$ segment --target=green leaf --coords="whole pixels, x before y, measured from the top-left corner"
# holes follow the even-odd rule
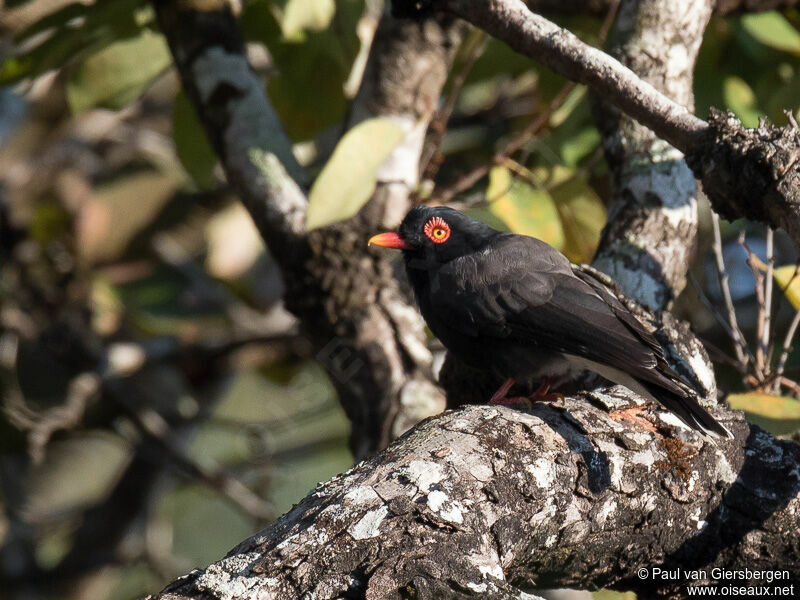
[[[117,109],[122,108],[141,95],[153,79],[171,64],[171,57],[163,37],[148,30],[143,30],[140,34],[132,38],[116,42],[88,57],[72,75],[67,83],[67,97],[73,113],[79,113],[94,107]]]
[[[355,126],[340,140],[331,157],[310,190],[307,224],[309,230],[328,225],[355,215],[362,206],[367,202],[375,188],[378,169],[404,137],[404,131],[399,125],[387,119],[377,118],[364,121]]]
[[[344,86],[349,70],[349,61],[342,46],[342,40],[329,31],[307,35],[302,43],[282,41],[274,43],[269,48],[278,70],[278,75],[269,78],[268,89],[269,96],[289,136],[295,141],[310,139],[326,127],[338,122],[344,115],[346,108]]]
[[[757,424],[778,435],[795,431],[800,425],[800,401],[792,398],[755,392],[732,394],[726,398],[732,408],[745,411],[749,419]]]
[[[800,34],[787,20],[784,16],[774,10],[758,14],[749,14],[742,17],[741,22],[743,29],[760,43],[777,50],[800,56]]]
[[[581,177],[573,177],[550,189],[560,217],[565,236],[565,241],[562,251],[573,263],[590,263],[599,243],[602,230],[606,222],[606,212],[604,204],[592,188]]]
[[[186,95],[181,91],[176,95],[173,107],[173,135],[177,155],[187,173],[190,175],[199,188],[204,189],[212,188],[216,180],[213,170],[217,162],[217,157],[209,142],[204,129],[197,117],[194,109]]]
[[[601,141],[601,137],[597,128],[592,125],[582,129],[574,135],[565,139],[561,145],[561,156],[565,165],[572,167],[577,166],[581,161],[598,147]]]
[[[34,77],[52,69],[60,68],[93,51],[97,51],[120,39],[137,35],[146,24],[147,18],[141,18],[141,7],[145,0],[109,0],[80,7],[72,5],[36,23],[19,35],[17,41],[25,41],[26,51],[5,61],[0,68],[0,85],[7,85],[28,77]],[[48,28],[52,33],[41,42],[37,44],[27,39]],[[81,24],[76,26],[69,21],[76,21]]]
[[[746,127],[756,127],[758,124],[759,117],[763,117],[764,113],[758,110],[756,95],[750,87],[742,78],[735,76],[730,76],[725,78],[723,85],[723,93],[726,106],[732,110]]]
[[[334,0],[287,0],[280,23],[283,35],[289,39],[301,37],[304,31],[322,31],[328,27],[336,11],[336,6]]]
[[[588,89],[584,86],[576,86],[568,95],[560,107],[551,114],[549,121],[549,125],[554,128],[559,126],[566,121],[579,105],[586,95]]]
[[[490,172],[486,197],[491,213],[506,223],[512,231],[540,239],[559,249],[564,245],[565,237],[557,209],[553,200],[547,190],[535,188],[518,178],[514,178],[509,169],[504,166],[495,166]]]

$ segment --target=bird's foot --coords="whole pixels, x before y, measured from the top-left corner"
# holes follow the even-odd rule
[[[657,430],[655,426],[641,414],[646,408],[645,406],[636,406],[628,408],[609,412],[609,417],[613,420],[620,422],[624,421],[630,423],[635,424],[651,432],[656,432]]]
[[[530,402],[540,402],[559,401],[564,399],[564,395],[557,392],[549,392],[552,381],[548,376],[531,397]]]
[[[489,402],[490,405],[510,406],[509,407],[530,409],[532,405],[529,398],[517,396],[515,397],[506,396],[514,383],[514,379],[512,378],[507,379],[493,395]]]

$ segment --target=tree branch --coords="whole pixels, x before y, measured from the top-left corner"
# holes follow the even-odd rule
[[[464,26],[448,16],[414,20],[382,19],[370,51],[362,83],[351,111],[349,126],[371,116],[390,118],[406,129],[406,137],[381,168],[374,196],[354,218],[307,234],[304,229],[306,201],[301,188],[308,181],[291,154],[291,145],[265,95],[263,83],[248,67],[235,19],[224,0],[206,2],[154,0],[160,24],[167,38],[185,87],[223,163],[229,181],[244,202],[280,266],[286,286],[286,305],[300,320],[303,333],[312,341],[316,357],[327,371],[352,424],[351,448],[358,459],[386,446],[392,438],[423,417],[442,408],[443,397],[432,381],[431,355],[427,348],[421,319],[395,281],[389,256],[368,249],[365,240],[378,229],[396,227],[409,206],[408,192],[416,185],[422,143]]]
[[[184,86],[224,167],[229,182],[237,191],[270,249],[279,259],[300,252],[304,240],[306,199],[301,187],[308,183],[308,178],[293,156],[291,143],[267,97],[263,82],[250,68],[235,20],[224,0],[196,3],[155,0],[154,4],[160,26],[166,37]]]
[[[733,115],[712,109],[708,123],[690,113],[686,108],[668,98],[617,61],[601,51],[582,42],[575,36],[529,10],[521,0],[500,0],[488,3],[459,0],[430,0],[420,3],[403,0],[394,0],[393,9],[400,14],[412,14],[427,10],[441,10],[462,18],[508,44],[511,48],[542,63],[567,78],[587,85],[591,90],[629,115],[686,154],[687,163],[698,178],[702,179],[705,191],[715,210],[729,219],[744,217],[786,230],[796,245],[800,247],[800,129],[789,115],[789,125],[783,128],[765,125],[755,129],[745,129]]]
[[[602,51],[586,44],[571,33],[529,10],[521,0],[506,0],[489,3],[476,3],[463,0],[442,0],[433,3],[434,7],[443,9],[464,19],[508,44],[512,49],[542,63],[567,78],[585,85],[651,129],[678,148],[683,148],[696,143],[708,126],[684,107],[661,94],[650,84],[640,79],[636,74]],[[405,4],[396,0],[395,5]]]
[[[611,276],[626,294],[654,310],[665,310],[685,287],[687,270],[695,250],[698,221],[696,180],[679,151],[660,140],[648,129],[605,102],[596,96],[595,120],[602,133],[606,157],[612,173],[612,192],[608,221],[593,265]],[[693,109],[693,77],[695,61],[715,1],[702,0],[686,3],[663,0],[650,1],[623,0],[609,53],[644,80],[680,104]],[[678,52],[671,50],[679,46],[684,51]]]
[[[614,0],[529,0],[525,3],[534,11],[550,14],[577,14],[601,16],[606,12]],[[714,14],[722,16],[737,13],[755,13],[773,10],[781,10],[798,5],[798,0],[715,0],[712,2]]]
[[[777,439],[742,420],[741,414],[718,409],[714,412],[736,435],[736,440],[715,444],[688,432],[680,435],[685,441],[614,422],[600,406],[620,408],[639,401],[621,387],[567,398],[561,407],[538,403],[530,414],[496,407],[469,407],[426,421],[378,455],[321,485],[271,526],[237,546],[225,559],[177,580],[156,597],[161,600],[265,597],[280,599],[312,594],[315,598],[520,598],[529,586],[610,587],[647,592],[678,593],[688,582],[638,578],[637,569],[649,567],[783,569],[800,579],[800,559],[796,551],[800,502],[799,445]],[[661,432],[674,429],[660,417],[649,415]]]

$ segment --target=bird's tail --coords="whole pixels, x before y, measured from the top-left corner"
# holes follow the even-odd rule
[[[683,421],[686,425],[695,430],[718,437],[733,438],[731,432],[721,424],[704,408],[700,405],[697,399],[689,395],[683,396],[675,393],[655,384],[641,382],[654,397],[666,408]]]

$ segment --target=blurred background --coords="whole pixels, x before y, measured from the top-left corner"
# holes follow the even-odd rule
[[[351,466],[347,422],[320,364],[281,301],[284,286],[247,213],[226,186],[216,159],[184,94],[150,6],[141,0],[0,0],[0,504],[0,598],[128,599],[158,590],[179,574],[212,561],[282,513],[318,483]],[[591,262],[604,223],[609,184],[598,132],[592,124],[588,94],[494,41],[473,32],[459,50],[424,160],[420,198],[465,209],[495,226],[540,237],[578,262]],[[371,0],[244,0],[239,16],[252,65],[260,75],[304,165],[317,173],[331,152],[359,80],[383,2]],[[713,19],[707,31],[696,71],[697,114],[706,116],[709,106],[730,108],[750,127],[763,117],[784,125],[786,107],[800,117],[800,13],[789,11]],[[703,203],[700,240],[692,281],[676,304],[676,313],[692,322],[717,364],[720,389],[740,392],[730,400],[776,434],[799,429],[800,353],[789,352],[781,381],[737,368],[714,251],[711,214]],[[780,232],[770,241],[761,226],[722,222],[721,245],[740,328],[753,353],[761,308],[756,281],[763,287],[770,254],[776,265],[771,339],[775,364],[800,303],[794,247]],[[591,44],[602,42],[601,20],[586,17],[557,20]],[[516,143],[522,154],[489,169],[493,155]],[[525,128],[537,118],[542,122],[534,134]]]

